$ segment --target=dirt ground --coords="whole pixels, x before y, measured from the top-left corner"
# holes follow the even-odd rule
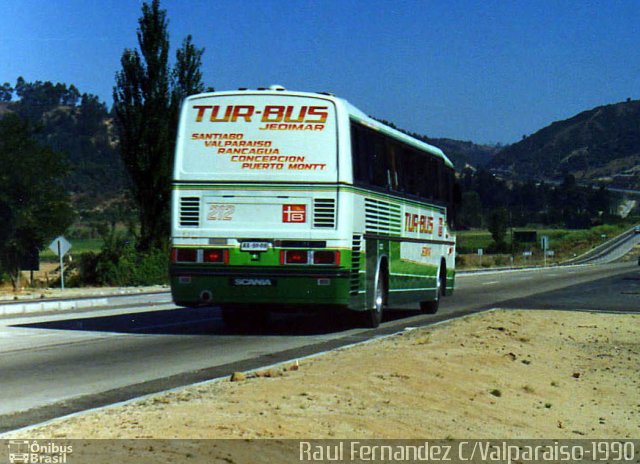
[[[499,310],[463,318],[428,328],[409,330],[391,337],[305,359],[262,372],[237,375],[237,380],[228,379],[196,385],[55,421],[34,429],[8,435],[13,438],[317,438],[637,438],[640,434],[640,316],[581,312]]]

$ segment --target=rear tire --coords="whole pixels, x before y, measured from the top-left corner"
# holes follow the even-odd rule
[[[427,301],[420,302],[420,311],[425,314],[436,314],[439,308],[439,304],[444,292],[445,284],[446,286],[444,273],[441,272],[437,280],[436,296],[435,300]]]

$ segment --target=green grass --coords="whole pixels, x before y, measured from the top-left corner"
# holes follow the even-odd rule
[[[549,260],[557,261],[567,259],[579,255],[612,238],[628,230],[630,224],[618,224],[614,225],[604,225],[586,229],[574,230],[568,229],[534,228],[517,228],[513,230],[535,230],[537,234],[537,243],[520,245],[524,249],[534,251],[534,257],[526,259],[529,264],[533,264],[533,261],[537,260],[536,255],[541,255],[540,238],[545,235],[549,237],[549,249],[554,251],[555,255]],[[492,242],[491,233],[487,230],[457,231],[457,248],[458,254],[476,254],[479,248],[485,249],[485,255]],[[506,238],[507,244],[511,244],[511,234],[509,230]],[[514,253],[517,260],[522,253],[522,249]],[[487,265],[490,261],[486,259],[483,265]]]
[[[68,239],[72,246],[72,247],[68,253],[75,256],[87,252],[99,252],[103,244],[103,239]],[[43,261],[56,261],[58,258],[48,247],[40,253],[40,259]]]
[[[456,232],[457,242],[457,248],[466,252],[471,252],[475,253],[479,248],[486,249],[492,242],[491,233],[487,230],[470,230],[468,231],[460,231]]]

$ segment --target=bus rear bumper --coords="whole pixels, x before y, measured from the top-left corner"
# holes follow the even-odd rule
[[[180,306],[215,305],[240,306],[245,305],[265,305],[275,309],[290,310],[296,306],[347,306],[349,302],[350,279],[348,270],[340,269],[320,271],[316,269],[309,272],[296,272],[280,269],[215,269],[217,270],[173,267],[170,272],[171,289],[174,301]]]

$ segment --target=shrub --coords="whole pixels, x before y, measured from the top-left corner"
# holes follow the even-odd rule
[[[119,234],[112,231],[104,236],[104,243],[100,253],[87,252],[82,254],[77,264],[77,279],[73,284],[82,285],[130,286],[139,286],[159,284],[164,284],[168,282],[168,253],[163,250],[153,249],[147,252],[137,252],[135,241],[123,234]]]
[[[168,283],[168,256],[163,250],[154,249],[143,253],[137,251],[133,243],[129,242],[114,253],[112,249],[107,254],[100,253],[96,267],[97,283],[102,285],[123,286],[136,286]]]
[[[96,268],[98,260],[98,254],[94,252],[83,252],[73,264],[73,267],[78,271],[70,280],[70,285],[74,286],[83,285],[94,285],[98,284],[98,279],[96,271]]]

